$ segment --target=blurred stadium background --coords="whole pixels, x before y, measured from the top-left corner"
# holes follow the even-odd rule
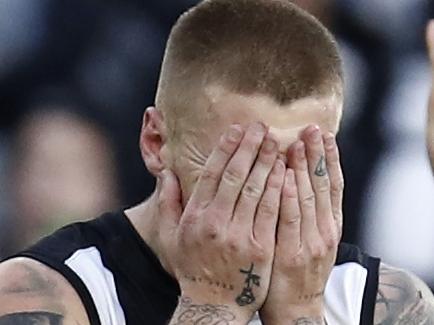
[[[178,15],[197,1],[191,0],[130,0],[126,1],[48,0],[0,0],[0,258],[8,255],[64,224],[97,216],[101,212],[137,203],[150,193],[154,185],[141,160],[137,144],[144,107],[153,103],[160,64],[167,35]],[[373,255],[380,255],[387,262],[410,269],[434,287],[434,182],[426,155],[424,139],[426,104],[430,81],[429,68],[423,40],[425,24],[434,14],[434,0],[294,0],[298,4],[311,12],[332,29],[338,39],[345,64],[346,84],[346,109],[339,139],[346,179],[344,240],[359,245]]]

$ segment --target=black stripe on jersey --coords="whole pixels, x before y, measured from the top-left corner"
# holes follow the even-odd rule
[[[374,317],[376,302],[376,298],[378,289],[380,260],[379,258],[375,258],[365,254],[356,246],[350,244],[340,243],[339,247],[336,265],[340,265],[353,262],[362,265],[368,272],[364,291],[361,314],[360,325],[372,325],[374,322]]]

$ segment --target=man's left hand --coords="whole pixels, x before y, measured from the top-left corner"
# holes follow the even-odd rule
[[[266,325],[287,324],[324,324],[324,290],[335,261],[342,228],[342,213],[343,177],[339,161],[339,154],[334,135],[330,134],[322,136],[318,127],[310,126],[301,134],[301,140],[296,142],[289,150],[289,159],[284,188],[282,192],[280,213],[274,262],[270,288],[266,301],[260,312],[261,319]]]

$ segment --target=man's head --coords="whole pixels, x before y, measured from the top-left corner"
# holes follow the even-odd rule
[[[172,168],[180,180],[184,198],[188,197],[206,159],[221,134],[230,124],[237,123],[244,125],[254,121],[263,121],[282,143],[280,149],[283,154],[290,144],[298,137],[298,133],[309,124],[317,124],[325,131],[337,132],[342,106],[342,69],[336,43],[330,33],[313,17],[286,0],[206,0],[181,16],[173,28],[167,46],[162,68],[156,101],[156,109],[150,108],[145,115],[141,144],[144,158],[150,171],[155,174],[160,169],[166,167]]]

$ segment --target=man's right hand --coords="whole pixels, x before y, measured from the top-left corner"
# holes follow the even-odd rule
[[[266,297],[269,285],[274,253],[276,226],[278,218],[281,193],[285,175],[285,165],[278,157],[278,143],[262,124],[256,123],[243,131],[240,126],[232,126],[228,132],[223,135],[219,143],[210,156],[186,206],[182,212],[180,189],[175,175],[167,170],[162,173],[159,201],[160,214],[165,220],[162,234],[165,238],[164,257],[171,271],[179,282],[182,295],[177,309],[170,324],[189,324],[197,322],[211,324],[247,324],[252,316],[262,305]]]

